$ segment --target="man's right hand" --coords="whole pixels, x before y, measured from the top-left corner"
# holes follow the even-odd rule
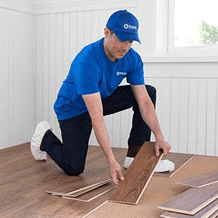
[[[114,162],[110,163],[110,175],[112,180],[115,185],[119,185],[118,184],[120,180],[124,180],[124,178],[121,171],[121,168],[118,162],[116,161],[112,161]]]

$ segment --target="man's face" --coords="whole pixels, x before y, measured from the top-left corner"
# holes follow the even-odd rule
[[[104,49],[105,53],[111,61],[117,61],[117,59],[119,59],[123,58],[126,53],[128,52],[132,45],[133,41],[121,41],[117,38],[115,34],[107,28],[106,27],[104,31],[105,35],[104,44]]]

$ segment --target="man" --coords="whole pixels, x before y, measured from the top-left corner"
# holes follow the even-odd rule
[[[84,169],[88,146],[88,143],[92,128],[99,144],[105,154],[110,166],[110,175],[115,185],[117,185],[119,181],[124,179],[120,167],[113,154],[109,140],[103,117],[105,115],[112,114],[132,107],[134,112],[133,119],[133,124],[128,143],[129,149],[124,163],[124,167],[128,168],[144,141],[150,141],[151,130],[153,131],[156,141],[155,147],[156,155],[158,155],[161,148],[166,156],[171,146],[165,141],[159,126],[156,114],[154,108],[156,97],[156,92],[153,87],[144,85],[144,79],[143,64],[139,55],[131,48],[133,41],[140,42],[138,34],[138,21],[134,15],[125,10],[120,10],[111,15],[104,30],[104,38],[83,48],[73,61],[69,72],[58,94],[54,107],[60,125],[62,136],[62,142],[52,133],[50,125],[44,121],[38,124],[31,141],[31,150],[34,157],[38,160],[46,159],[46,153],[53,159],[66,174],[71,175],[78,175],[82,173]],[[172,162],[166,161],[161,161],[160,171],[165,171],[172,170],[174,166]],[[124,86],[118,86],[125,77],[130,85]]]

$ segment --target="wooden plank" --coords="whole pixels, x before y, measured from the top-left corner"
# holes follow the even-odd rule
[[[165,157],[162,159],[167,159],[171,161],[175,164],[175,168],[174,170],[170,172],[158,173],[155,172],[154,175],[156,176],[167,177],[171,177],[176,173],[190,161],[194,156],[193,154],[177,153],[170,153]]]
[[[110,191],[116,187],[111,183],[107,183],[109,184],[106,184],[100,187],[95,189],[95,190],[90,191],[77,197],[73,197],[70,195],[63,195],[62,197],[64,198],[73,200],[78,201],[89,202],[96,199],[97,198]]]
[[[105,185],[106,184],[110,183],[111,179],[108,179],[91,185],[86,186],[82,188],[75,190],[71,192],[66,193],[60,192],[50,191],[46,191],[46,193],[58,196],[64,196],[73,197],[77,197],[81,195],[91,191],[97,188]]]
[[[210,216],[207,218],[218,218],[218,210]]]
[[[83,218],[88,217],[88,216],[99,208],[101,207],[108,202],[108,199],[111,194],[111,191],[108,192],[104,194],[100,197],[96,199],[93,201],[85,203],[83,202],[77,202],[84,205],[82,206],[81,206],[80,210],[78,210],[73,214],[71,214],[70,218],[81,218],[81,217]],[[76,201],[75,203],[77,203]]]
[[[153,142],[145,142],[140,150],[134,159],[132,163],[126,172],[124,178],[126,178],[122,181],[120,181],[118,185],[111,195],[109,199],[111,201],[130,204],[137,204],[142,195],[152,176],[154,171],[154,169],[158,162],[162,157],[163,154],[157,157],[155,154],[155,150],[154,147],[155,143]]]
[[[67,199],[54,197],[45,193],[45,190],[49,189],[54,190],[62,189],[76,190],[85,186],[99,182],[108,178],[108,163],[100,147],[96,147],[90,146],[88,151],[87,164],[84,173],[79,176],[69,176],[63,173],[56,165],[53,161],[49,159],[43,162],[35,161],[29,149],[29,143],[2,150],[0,150],[0,184],[1,188],[0,191],[1,197],[0,202],[0,217],[44,217],[48,218],[59,217],[67,218],[72,217],[81,217],[94,210],[107,201],[112,191],[110,191],[92,201],[87,203],[76,201],[72,201]],[[124,160],[120,156],[124,157],[126,153],[126,149],[113,149],[116,158],[121,165]]]
[[[213,184],[218,182],[218,171],[215,171],[207,173],[201,175],[192,177],[182,180],[178,181],[179,184],[185,185],[193,187],[200,188],[208,185]]]
[[[165,212],[165,213],[161,215],[161,217],[170,218],[207,218],[213,215],[218,209],[218,199],[214,201],[195,214],[194,215],[190,215],[179,213],[169,212]]]
[[[97,207],[92,210],[88,213],[83,216],[82,218],[86,218],[87,217],[91,214],[98,210],[100,208],[107,203],[109,202],[107,201],[104,202]],[[214,218],[214,217],[213,216],[213,218]]]
[[[212,185],[206,186],[202,188],[192,188],[182,193],[174,198],[159,206],[158,207],[164,210],[167,210],[172,212],[176,212],[193,215],[212,202],[218,198],[218,183]]]

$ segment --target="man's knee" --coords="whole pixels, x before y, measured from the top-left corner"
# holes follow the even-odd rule
[[[149,95],[155,107],[156,101],[156,88],[150,85],[146,85],[146,88]]]
[[[73,176],[77,176],[83,173],[84,171],[85,166],[83,165],[79,166],[77,165],[76,167],[72,166],[67,166],[64,170],[64,172],[68,175]]]

